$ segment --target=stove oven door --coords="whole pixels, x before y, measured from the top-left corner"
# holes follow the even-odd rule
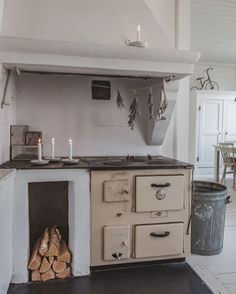
[[[140,225],[135,225],[135,258],[143,258],[165,256],[170,256],[174,255],[176,256],[180,255],[184,253],[184,234],[183,223],[168,223],[164,224]]]

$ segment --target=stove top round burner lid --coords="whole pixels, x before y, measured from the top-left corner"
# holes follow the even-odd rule
[[[114,165],[123,166],[132,164],[132,162],[127,160],[120,159],[120,160],[118,159],[116,160],[109,160],[103,161],[103,164],[108,165]]]

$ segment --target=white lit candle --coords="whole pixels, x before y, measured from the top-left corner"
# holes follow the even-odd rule
[[[69,160],[73,160],[72,153],[72,139],[69,139]]]
[[[41,140],[39,137],[38,144],[38,161],[42,161],[42,147]]]
[[[55,140],[56,139],[52,138],[52,157],[54,160],[55,156]]]
[[[137,41],[140,42],[141,40],[141,34],[140,36],[141,32],[141,27],[139,24],[137,27]]]

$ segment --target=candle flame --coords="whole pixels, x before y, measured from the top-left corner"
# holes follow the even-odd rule
[[[52,142],[55,142],[55,138],[52,138]]]
[[[41,138],[39,138],[38,141],[38,143],[41,143]]]
[[[141,30],[141,26],[139,24],[137,27],[138,32],[139,31]]]
[[[72,139],[69,139],[69,143],[72,143]]]

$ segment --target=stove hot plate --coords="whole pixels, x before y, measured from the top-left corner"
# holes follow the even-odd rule
[[[103,161],[103,164],[112,166],[119,166],[136,165],[134,164],[142,165],[151,164],[151,163],[155,164],[160,161],[162,157],[158,158],[157,157],[154,161],[151,156],[146,157],[132,156],[128,156],[124,159],[125,158],[115,159],[108,159]]]
[[[124,166],[132,164],[133,162],[126,160],[105,160],[107,161],[103,161],[103,164],[107,165],[116,166]]]
[[[177,167],[175,166],[188,167],[189,165],[190,164],[183,163],[176,160],[162,156],[153,156],[147,155],[149,156],[122,156],[118,157],[114,156],[106,157],[91,157],[86,159],[90,167],[95,168],[107,169],[111,169],[113,168],[118,169],[123,167],[128,169],[143,168],[150,168],[148,169],[160,167],[162,168],[167,167]]]

